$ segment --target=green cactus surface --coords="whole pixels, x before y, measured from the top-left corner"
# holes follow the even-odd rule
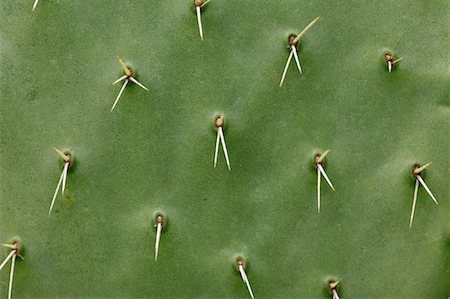
[[[341,298],[446,298],[449,294],[450,225],[449,210],[449,31],[450,9],[448,1],[402,0],[385,1],[211,0],[201,10],[204,40],[200,39],[193,1],[85,0],[41,0],[32,13],[33,0],[1,0],[0,13],[0,244],[20,240],[22,258],[16,260],[12,298],[250,298],[236,266],[236,258],[243,257],[245,270],[256,298],[332,298],[326,284],[330,278],[340,282],[336,288]],[[299,73],[292,58],[283,86],[278,85],[289,54],[288,35],[297,34],[319,15],[320,19],[301,38],[297,49],[304,74]],[[430,161],[434,163],[420,174],[440,203],[436,206],[422,186],[419,190],[413,226],[409,227],[415,180],[411,168]],[[47,213],[64,164],[52,147],[73,154],[64,195],[58,195],[51,215]],[[130,82],[114,110],[110,111],[122,83],[110,85],[124,74],[116,56],[121,57],[149,92]],[[213,165],[216,138],[215,117],[224,113],[224,134],[232,169],[228,170],[221,147],[216,169]],[[322,164],[337,191],[333,191],[322,177],[321,186],[321,212],[317,212],[317,171],[313,158],[328,149],[332,150]],[[154,262],[157,213],[164,215],[158,261]],[[0,298],[8,295],[10,264],[0,271]],[[400,60],[389,74],[384,55],[389,51]],[[0,263],[12,249],[0,247]]]

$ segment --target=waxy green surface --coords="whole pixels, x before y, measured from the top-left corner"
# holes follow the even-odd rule
[[[325,282],[331,277],[342,281],[338,288],[341,298],[444,298],[448,296],[450,223],[449,218],[449,4],[445,1],[211,1],[202,11],[205,41],[200,40],[192,1],[85,1],[41,0],[32,14],[32,0],[3,0],[0,9],[0,242],[9,242],[18,237],[24,247],[24,261],[17,259],[13,291],[13,298],[94,298],[249,298],[235,265],[236,256],[243,256],[256,298],[330,298]],[[283,88],[277,87],[288,55],[287,35],[299,32],[318,15],[322,18],[301,39],[299,53],[304,73],[300,76],[292,60]],[[440,203],[436,206],[421,187],[413,227],[409,228],[414,182],[411,172],[412,164],[434,161],[423,177]],[[70,170],[65,197],[58,197],[51,217],[47,213],[63,164],[52,148],[70,149],[76,162]],[[135,70],[137,79],[151,90],[146,91],[133,84],[127,87],[113,114],[109,111],[121,86],[110,84],[123,74],[115,56],[119,55]],[[233,170],[228,171],[221,150],[217,169],[212,168],[215,141],[214,116],[225,113],[225,136]],[[322,213],[317,213],[314,155],[330,148],[324,166],[337,191],[333,192],[322,179]],[[154,262],[155,214],[162,211],[166,218],[158,261]],[[388,74],[383,56],[388,49],[403,60]],[[0,272],[0,297],[7,295],[9,266]],[[8,254],[8,249],[1,249],[1,260]]]

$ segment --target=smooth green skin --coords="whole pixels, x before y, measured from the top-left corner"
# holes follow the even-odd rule
[[[343,279],[338,289],[342,298],[443,298],[448,296],[450,232],[448,193],[449,171],[449,5],[447,1],[256,1],[211,1],[202,12],[205,40],[200,41],[192,1],[73,1],[41,0],[35,12],[31,12],[33,0],[3,0],[0,4],[0,126],[0,243],[19,238],[24,246],[24,261],[18,260],[15,273],[13,298],[33,297],[52,298],[60,297],[249,298],[233,262],[239,254],[247,260],[247,273],[257,298],[329,298],[327,278]],[[299,53],[304,73],[300,76],[292,60],[283,88],[277,87],[288,55],[287,36],[300,31],[319,14],[322,18],[302,38]],[[73,152],[76,162],[69,174],[66,196],[57,198],[53,215],[46,215],[63,164],[51,148],[55,146]],[[408,228],[414,184],[411,165],[433,161],[423,176],[440,203],[437,207],[421,187],[413,227]],[[123,73],[115,56],[120,55],[135,69],[138,80],[151,89],[147,92],[134,85],[128,87],[113,114],[109,111],[121,86],[110,86]],[[217,169],[213,169],[214,116],[223,112],[226,119],[225,138],[229,149],[232,171],[227,170],[221,149]],[[334,193],[322,179],[322,212],[317,214],[314,154],[330,147],[331,151],[324,166],[336,188]],[[154,216],[160,210],[166,217],[158,263],[154,262]],[[387,49],[404,58],[389,75],[382,56]],[[7,296],[9,266],[0,272],[0,296]],[[2,259],[9,251],[1,249]]]

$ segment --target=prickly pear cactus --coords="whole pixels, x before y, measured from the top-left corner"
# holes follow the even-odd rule
[[[5,0],[0,2],[0,243],[19,241],[22,258],[16,258],[12,297],[69,298],[140,298],[248,298],[249,294],[239,269],[244,271],[256,298],[330,298],[337,294],[342,298],[443,298],[448,296],[449,220],[448,188],[449,176],[449,101],[448,97],[449,7],[447,1],[211,1],[200,8],[204,41],[200,39],[196,9],[191,1],[83,1],[41,0],[32,13],[33,0]],[[293,57],[282,86],[278,85],[290,52],[288,37],[301,31],[319,15],[320,19],[294,44],[303,70],[300,75]],[[54,146],[71,157],[64,194],[58,192],[52,212],[48,215],[50,203],[65,163],[53,150]],[[216,138],[220,127],[226,143],[232,171],[228,170],[220,143],[216,169],[213,165]],[[413,222],[409,224],[417,175],[424,181],[440,204],[436,206],[420,183]],[[0,297],[8,294],[11,260],[0,272]],[[317,171],[320,164],[337,191],[333,191],[321,174],[321,209],[317,208]],[[113,112],[109,112],[124,82],[128,82]],[[414,176],[412,166],[434,163]],[[155,263],[155,242],[160,223],[159,255]],[[1,262],[13,251],[12,247],[1,248]],[[217,127],[216,117],[223,113],[224,124]],[[128,76],[115,86],[110,84],[124,75]],[[141,89],[128,74],[150,90]],[[317,155],[331,149],[323,161]],[[118,64],[117,55],[123,59],[125,67]]]

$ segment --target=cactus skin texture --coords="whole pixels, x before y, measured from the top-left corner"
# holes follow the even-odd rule
[[[246,260],[246,271],[256,298],[331,298],[326,282],[330,279],[340,280],[338,290],[340,298],[447,298],[449,275],[449,97],[449,5],[447,1],[226,1],[214,0],[202,9],[204,41],[200,41],[193,1],[85,1],[41,0],[33,13],[31,1],[1,0],[0,11],[0,242],[6,243],[18,238],[26,249],[24,260],[18,259],[15,268],[13,298],[35,297],[172,298],[249,298],[234,261],[240,256]],[[318,15],[321,19],[301,39],[298,50],[304,74],[300,75],[292,62],[282,88],[278,85],[288,54],[287,36],[296,34]],[[434,161],[422,175],[440,203],[437,207],[422,188],[419,192],[413,227],[408,228],[414,187],[411,165]],[[63,164],[51,148],[55,147],[74,153],[65,194],[57,199],[51,217],[46,214]],[[148,92],[130,83],[113,113],[109,111],[120,87],[111,83],[124,74],[115,56],[119,55],[132,68],[137,80],[149,88]],[[221,151],[216,169],[212,168],[215,140],[214,117],[225,114],[224,132],[233,170],[228,171]],[[323,165],[337,190],[333,192],[322,179],[321,212],[317,214],[315,154],[332,149]],[[155,216],[158,212],[165,215],[158,260],[154,262]],[[403,59],[388,73],[384,59],[386,50]],[[0,271],[0,297],[7,294],[9,269]],[[1,258],[7,257],[8,249],[1,249]]]

